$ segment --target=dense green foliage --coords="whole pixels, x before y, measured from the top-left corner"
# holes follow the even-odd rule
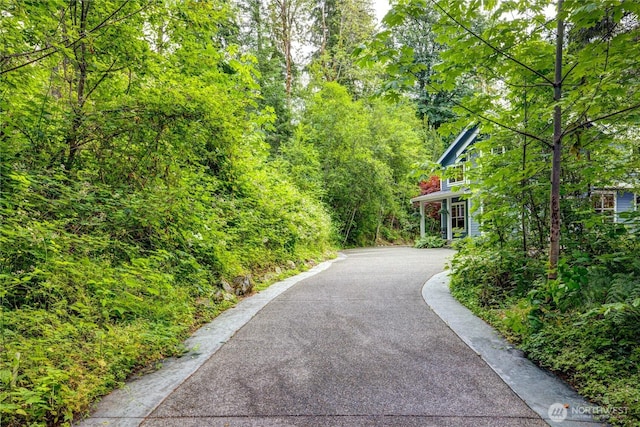
[[[640,417],[640,391],[637,386],[640,381],[640,288],[637,281],[640,276],[640,242],[626,227],[609,223],[596,226],[592,238],[599,242],[596,247],[566,254],[562,259],[559,278],[553,282],[543,279],[545,270],[543,261],[526,255],[513,244],[497,247],[487,238],[458,245],[459,251],[452,262],[452,293],[474,311],[499,329],[539,364],[561,374],[592,402],[604,408],[623,408],[621,413],[606,421],[619,425],[636,426]]]
[[[123,382],[132,372],[166,356],[182,353],[181,341],[192,329],[233,304],[239,294],[250,291],[235,284],[258,281],[279,265],[304,269],[306,260],[326,257],[334,247],[411,238],[415,226],[407,200],[414,190],[407,176],[413,162],[424,155],[412,108],[367,98],[354,63],[348,60],[350,47],[372,31],[368,9],[356,2],[335,12],[355,26],[335,36],[324,58],[335,69],[348,65],[350,72],[327,79],[316,73],[313,87],[301,96],[296,79],[299,73],[290,48],[296,35],[279,11],[280,2],[239,1],[237,12],[228,2],[62,0],[43,2],[4,1],[0,2],[0,306],[0,425],[61,425],[86,412],[91,402]],[[324,80],[339,80],[349,84],[351,92],[337,83],[325,84]],[[299,11],[310,11],[308,2],[298,1]],[[355,25],[364,16],[369,16],[369,25]]]
[[[412,109],[406,105],[390,106],[379,100],[353,100],[345,88],[335,83],[326,83],[311,95],[303,115],[303,119],[296,135],[287,146],[283,147],[283,157],[289,165],[290,174],[300,187],[313,189],[331,210],[342,245],[371,245],[380,240],[391,241],[411,238],[417,222],[412,217],[407,201],[415,192],[415,185],[407,177],[416,159],[426,155],[420,147],[419,126]]]
[[[431,84],[432,90],[452,90],[462,81],[475,83],[476,92],[457,103],[458,130],[472,122],[480,122],[484,136],[474,147],[468,169],[474,208],[484,233],[480,240],[463,245],[452,263],[452,287],[454,294],[520,344],[533,360],[562,374],[587,397],[603,407],[627,408],[627,412],[609,420],[621,425],[636,425],[640,418],[639,393],[639,348],[640,280],[637,211],[627,215],[595,212],[593,202],[603,189],[621,194],[638,193],[640,164],[637,135],[640,100],[636,58],[640,10],[635,2],[565,1],[559,15],[549,20],[549,2],[472,2],[443,1],[430,3],[441,16],[434,25],[440,41],[457,46],[441,53],[442,60]],[[549,197],[560,199],[560,257],[556,267],[548,263],[553,226]],[[410,1],[390,15],[391,23],[417,15],[422,1]],[[552,170],[560,171],[560,186],[557,195],[549,185]],[[561,50],[561,82],[554,81],[554,56],[558,58]],[[558,17],[566,24],[566,37],[555,40]],[[553,147],[560,147],[561,158],[556,166],[551,162]],[[554,87],[562,86],[561,96],[554,101]]]
[[[382,21],[390,28],[386,31],[381,31],[369,45],[366,51],[357,50],[361,55],[361,61],[369,64],[373,62],[381,64],[387,75],[384,84],[377,90],[388,96],[394,97],[406,92],[415,103],[416,113],[426,129],[437,129],[443,124],[454,120],[458,116],[452,108],[464,94],[469,94],[473,91],[466,79],[460,79],[454,88],[433,90],[433,85],[441,82],[441,77],[437,75],[437,67],[442,61],[442,55],[451,47],[439,36],[436,24],[440,18],[440,11],[436,8],[414,2],[397,1]]]
[[[313,194],[294,186],[275,164],[269,163],[263,130],[274,118],[257,108],[258,89],[251,60],[238,54],[236,47],[222,43],[231,12],[216,5],[199,3],[127,2],[63,2],[3,3],[3,35],[0,128],[0,260],[1,298],[0,411],[3,425],[61,424],[87,409],[90,402],[123,381],[131,371],[161,357],[181,352],[180,342],[194,326],[209,319],[236,298],[222,290],[222,283],[279,265],[322,256],[331,246],[332,229],[329,214]]]
[[[414,247],[419,248],[441,248],[445,246],[446,240],[438,236],[429,235],[419,239],[415,242]]]

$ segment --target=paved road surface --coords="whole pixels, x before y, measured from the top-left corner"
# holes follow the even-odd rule
[[[347,250],[347,258],[335,263],[328,269],[299,283],[285,292],[265,307],[195,373],[162,402],[144,422],[144,426],[508,426],[542,426],[546,425],[509,387],[432,312],[421,297],[421,287],[428,278],[442,270],[450,251],[404,248]]]

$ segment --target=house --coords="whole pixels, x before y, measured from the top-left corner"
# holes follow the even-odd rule
[[[443,170],[448,169],[447,178],[443,178],[440,182],[440,190],[435,192],[419,196],[411,199],[411,203],[419,203],[420,209],[420,234],[423,238],[425,234],[425,204],[435,202],[441,203],[441,228],[442,238],[449,240],[460,237],[470,236],[474,237],[480,234],[478,221],[470,212],[470,202],[465,196],[471,193],[465,186],[467,182],[465,175],[465,163],[468,149],[476,142],[479,134],[479,129],[476,125],[468,128],[461,132],[437,161]]]
[[[471,211],[470,190],[465,186],[468,182],[465,173],[465,167],[473,164],[473,159],[468,158],[470,147],[477,142],[479,134],[479,127],[475,125],[469,127],[461,132],[437,161],[442,170],[447,170],[444,175],[449,178],[440,179],[440,190],[410,199],[412,203],[419,203],[420,209],[420,236],[425,237],[425,205],[434,202],[440,203],[441,231],[442,238],[448,240],[468,236],[474,237],[480,235],[480,225],[478,220]],[[614,222],[624,222],[621,213],[640,209],[640,195],[633,192],[632,187],[623,184],[614,187],[593,189],[590,194],[592,205],[596,213],[612,216]]]
[[[591,193],[591,199],[595,212],[611,216],[614,222],[625,222],[619,214],[640,209],[640,195],[634,193],[632,188],[625,184],[619,184],[612,187],[594,189]]]

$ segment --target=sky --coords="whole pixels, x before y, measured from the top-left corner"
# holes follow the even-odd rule
[[[373,0],[373,4],[378,22],[380,22],[389,9],[390,8],[389,1],[390,0]]]

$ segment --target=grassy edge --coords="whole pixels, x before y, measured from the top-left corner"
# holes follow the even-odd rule
[[[256,280],[252,292],[245,295],[236,296],[232,299],[226,299],[218,303],[217,308],[219,308],[212,317],[200,319],[189,328],[183,341],[187,339],[202,327],[213,320],[227,310],[233,308],[244,299],[252,296],[283,280],[297,275],[309,270],[323,262],[337,258],[337,251],[331,251],[316,259],[308,259],[293,268],[285,264],[272,266],[272,268],[260,270],[260,274]],[[129,373],[125,381],[117,386],[112,391],[131,380],[156,371],[162,368],[161,362],[168,357],[179,357],[190,350],[184,346],[181,352],[159,357],[153,360],[148,361],[146,365],[138,368]],[[107,396],[105,394],[100,397]]]
[[[143,318],[123,324],[115,324],[104,330],[95,330],[95,324],[82,325],[67,315],[59,318],[60,310],[56,307],[51,311],[34,310],[6,313],[2,311],[2,325],[4,329],[5,314],[11,315],[13,323],[26,322],[33,323],[34,338],[23,337],[16,341],[3,335],[3,343],[12,347],[0,348],[6,354],[7,363],[0,367],[2,383],[11,387],[0,387],[0,427],[31,426],[67,426],[88,416],[95,403],[114,390],[125,385],[128,380],[159,370],[162,360],[171,357],[180,357],[188,351],[183,342],[200,328],[242,300],[282,280],[313,268],[319,263],[337,257],[337,250],[331,249],[315,254],[303,255],[300,260],[249,270],[254,287],[245,295],[236,295],[220,290],[221,298],[201,298],[190,300],[189,316],[183,316],[170,323]],[[16,384],[22,379],[24,366],[39,377],[33,390]],[[39,365],[28,365],[34,357],[41,361]]]

